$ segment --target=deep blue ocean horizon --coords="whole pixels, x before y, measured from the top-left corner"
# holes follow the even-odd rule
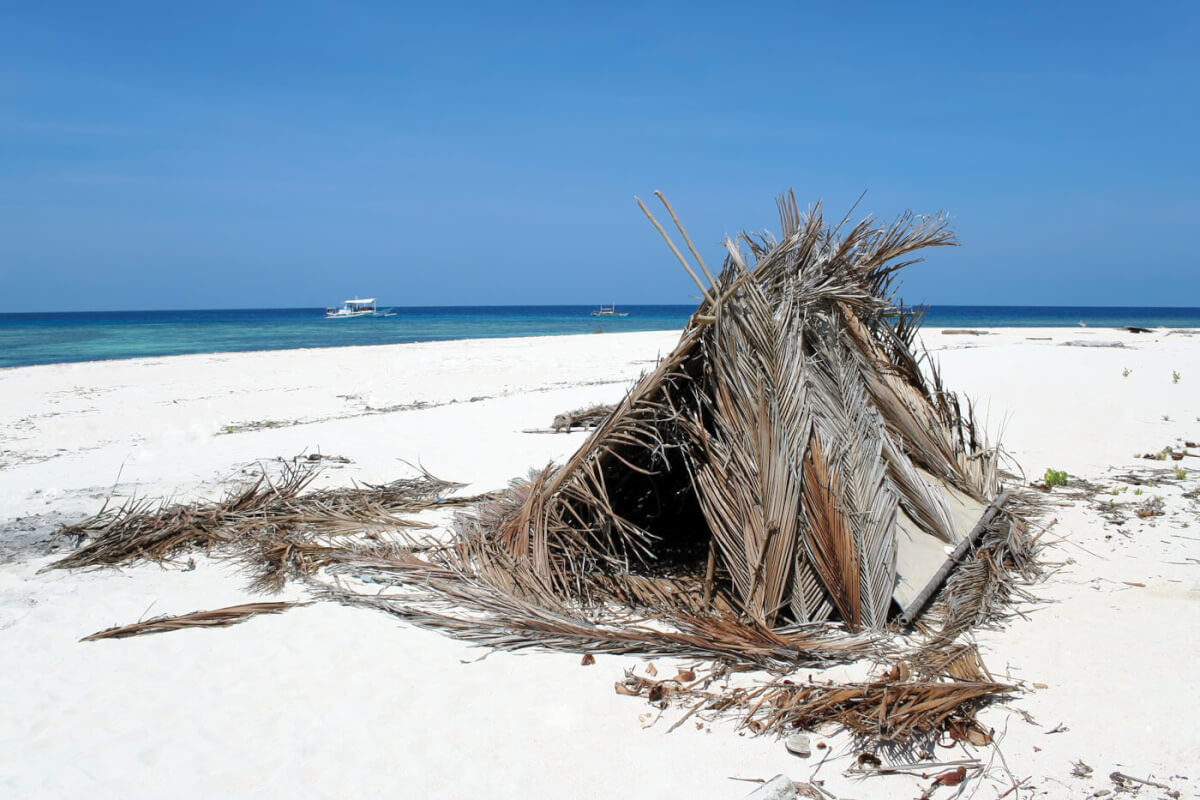
[[[156,356],[388,344],[465,339],[627,332],[682,329],[695,305],[631,305],[618,307],[628,317],[592,317],[595,306],[564,305],[560,306],[488,306],[394,307],[395,316],[334,320],[324,319],[324,308],[0,313],[0,368]],[[1200,307],[1124,307],[927,305],[924,327],[1070,327],[1083,323],[1090,327],[1200,327]]]

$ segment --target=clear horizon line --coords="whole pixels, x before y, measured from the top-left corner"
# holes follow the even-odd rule
[[[44,310],[0,311],[0,315],[71,314],[124,314],[147,313],[177,313],[215,311],[264,311],[321,310],[331,307],[322,304],[307,306],[249,306],[173,308]],[[1112,309],[1117,310],[1140,309],[1200,311],[1200,306],[1142,305],[1081,305],[946,303],[922,302],[917,304],[905,304],[904,308],[998,308],[1021,309]],[[382,309],[515,308],[594,308],[596,304],[574,303],[507,303],[503,304],[434,304],[405,306],[380,304]],[[627,308],[662,307],[695,308],[694,303],[619,303],[615,305]]]

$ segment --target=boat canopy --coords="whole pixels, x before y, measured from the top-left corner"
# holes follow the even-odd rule
[[[352,305],[375,304],[375,298],[369,298],[367,299],[359,299],[347,300],[343,303],[347,305]]]

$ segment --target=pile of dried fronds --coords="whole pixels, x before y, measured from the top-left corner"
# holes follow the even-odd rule
[[[105,507],[93,517],[59,530],[60,535],[76,537],[81,545],[69,555],[52,564],[51,568],[82,568],[128,564],[142,560],[163,563],[195,551],[243,559],[255,576],[253,588],[262,591],[279,590],[289,576],[309,575],[338,559],[385,554],[396,548],[379,538],[379,534],[434,526],[407,516],[434,508],[460,506],[481,501],[484,497],[446,498],[442,496],[461,485],[437,479],[425,471],[416,478],[398,480],[385,485],[363,485],[347,489],[306,491],[319,470],[304,464],[283,464],[280,476],[272,481],[265,468],[256,480],[231,492],[221,500],[194,504],[156,503],[135,497],[116,508]]]
[[[750,733],[781,735],[794,730],[811,730],[831,722],[872,743],[909,743],[945,733],[974,744],[986,744],[991,737],[973,721],[973,712],[987,701],[1014,689],[991,679],[973,646],[960,645],[918,653],[922,661],[897,660],[878,680],[835,684],[809,681],[796,682],[788,677],[744,686],[732,685],[730,670],[718,670],[697,680],[692,670],[665,678],[628,671],[615,688],[619,694],[642,697],[662,710],[673,705],[690,709],[676,724],[695,714],[709,720],[721,716],[732,716]]]

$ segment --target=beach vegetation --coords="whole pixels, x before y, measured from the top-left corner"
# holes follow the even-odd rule
[[[1187,475],[1186,469],[1180,466],[1175,466],[1174,469],[1175,477],[1181,481],[1185,479]]]
[[[1134,494],[1139,496],[1143,494],[1143,488],[1139,487],[1135,489]]]
[[[1181,374],[1177,371],[1172,371],[1172,379],[1173,383],[1177,384],[1181,378]]]
[[[1068,483],[1068,475],[1066,471],[1058,470],[1051,468],[1047,468],[1043,478],[1043,482],[1047,488],[1052,488],[1055,486],[1066,486]]]
[[[1122,376],[1128,378],[1131,373],[1132,375],[1132,370],[1128,368],[1124,368],[1122,372]]]

